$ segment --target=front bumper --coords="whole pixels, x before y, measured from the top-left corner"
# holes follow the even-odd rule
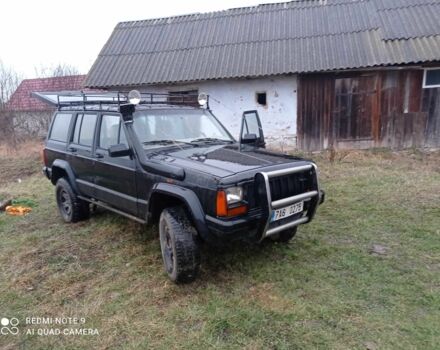
[[[317,166],[313,163],[308,164],[292,168],[278,170],[267,172],[260,172],[255,176],[260,177],[259,182],[264,188],[266,198],[265,205],[265,210],[266,214],[264,219],[265,223],[260,232],[260,241],[267,237],[288,229],[310,222],[313,218],[319,205],[324,202],[325,193],[320,190],[317,174]],[[309,191],[292,196],[272,201],[270,183],[270,179],[275,177],[286,176],[306,171],[310,171],[310,176],[314,176],[314,186]],[[302,201],[307,202],[307,209],[298,215],[294,216],[290,219],[271,222],[271,218],[275,210],[283,208]]]
[[[325,192],[319,188],[316,166],[312,163],[301,167],[278,170],[270,172],[262,172],[257,174],[257,183],[264,188],[263,199],[264,207],[256,209],[244,216],[229,219],[219,218],[207,215],[204,217],[213,242],[221,242],[238,240],[261,241],[267,237],[288,229],[310,222],[313,218],[319,205],[323,203],[325,199]],[[273,177],[294,174],[300,172],[309,170],[314,178],[314,184],[313,189],[307,192],[278,200],[272,201],[271,197],[270,184],[269,179]],[[305,211],[275,222],[271,222],[273,211],[301,201],[305,201]]]
[[[255,210],[242,217],[238,217],[229,219],[222,219],[207,215],[205,217],[205,221],[209,231],[211,233],[210,238],[211,243],[218,244],[235,241],[258,241],[258,235],[259,229],[263,223],[262,213],[261,210]]]

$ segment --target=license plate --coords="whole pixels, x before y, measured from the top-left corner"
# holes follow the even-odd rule
[[[303,211],[304,202],[302,201],[297,203],[296,203],[286,207],[275,210],[274,210],[271,218],[271,222],[273,222],[294,215]]]

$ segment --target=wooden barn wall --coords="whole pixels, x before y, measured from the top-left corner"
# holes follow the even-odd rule
[[[332,111],[334,91],[334,79],[328,75],[309,75],[306,80],[301,79],[299,84],[298,95],[297,130],[298,140],[298,147],[305,150],[313,150],[326,148],[329,143],[330,132],[332,123]]]
[[[319,150],[329,148],[353,148],[390,147],[396,149],[427,146],[436,147],[440,146],[440,88],[422,89],[423,70],[408,69],[367,72],[353,72],[334,74],[320,74],[304,75],[300,77],[298,93],[298,146],[305,150]]]

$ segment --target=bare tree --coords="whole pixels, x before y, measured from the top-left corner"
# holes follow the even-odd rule
[[[11,68],[4,65],[0,59],[0,142],[6,140],[8,146],[15,148],[17,143],[29,139],[36,139],[42,135],[48,129],[48,125],[50,120],[51,112],[26,110],[20,111],[7,108],[7,103],[16,90],[22,79],[20,75]],[[66,64],[61,63],[53,66],[41,66],[38,68],[34,67],[36,77],[42,78],[55,77],[60,77],[78,75],[79,71],[76,67]]]
[[[0,59],[0,110],[4,110],[7,102],[11,96],[17,88],[23,78],[15,71],[11,68],[4,65]]]
[[[15,145],[16,138],[15,137],[13,116],[7,110],[7,103],[12,95],[15,91],[22,80],[22,77],[15,71],[11,68],[4,65],[0,59],[0,141],[6,138],[11,139]]]
[[[79,70],[75,67],[71,65],[64,63],[58,63],[60,64],[50,66],[46,66],[34,67],[34,69],[36,77],[46,78],[49,77],[58,77],[74,75],[78,75],[80,74]]]

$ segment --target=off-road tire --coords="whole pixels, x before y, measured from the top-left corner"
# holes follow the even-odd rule
[[[59,211],[61,216],[66,223],[72,223],[87,219],[90,215],[90,208],[88,203],[78,198],[77,194],[75,193],[70,184],[65,178],[61,178],[57,181],[55,190],[56,194],[56,200]]]
[[[287,243],[295,236],[297,231],[297,227],[294,227],[294,228],[282,231],[269,237],[272,241],[277,242],[283,243]]]
[[[159,222],[159,235],[162,254],[165,269],[170,279],[176,283],[188,283],[194,280],[198,274],[200,263],[200,252],[195,229],[188,217],[183,207],[174,207],[164,209],[161,214]]]

